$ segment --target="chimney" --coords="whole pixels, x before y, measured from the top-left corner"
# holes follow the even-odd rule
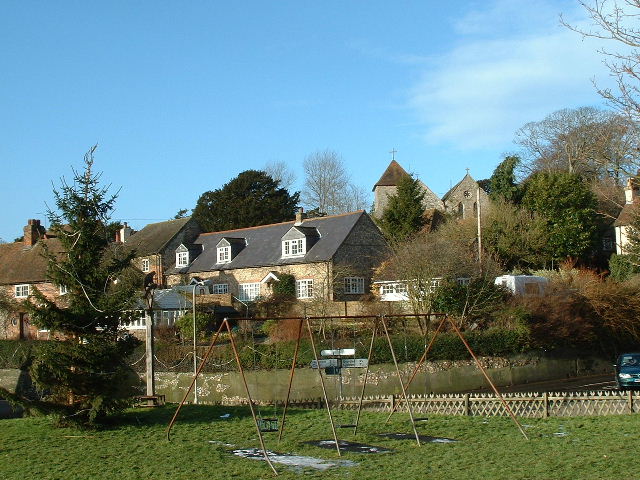
[[[34,219],[29,219],[26,226],[24,228],[24,235],[23,240],[24,246],[32,247],[42,236],[44,236],[45,230],[40,224],[40,220]]]
[[[640,171],[639,170],[638,176],[634,177],[629,177],[627,181],[627,185],[625,187],[625,200],[627,204],[633,204],[638,195]]]
[[[125,221],[123,227],[119,229],[116,233],[116,242],[119,243],[125,243],[131,235],[133,231],[128,225]]]
[[[303,219],[307,216],[304,214],[304,210],[303,207],[299,207],[298,211],[296,213],[295,225],[297,226],[302,225],[303,221]]]

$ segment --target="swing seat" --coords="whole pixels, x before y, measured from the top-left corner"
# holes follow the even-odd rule
[[[354,424],[340,424],[339,423],[338,428],[354,428],[357,426]]]
[[[414,422],[424,422],[428,420],[428,417],[421,417],[417,418],[414,418]]]
[[[276,432],[279,430],[278,423],[278,418],[258,418],[258,426],[261,432]]]

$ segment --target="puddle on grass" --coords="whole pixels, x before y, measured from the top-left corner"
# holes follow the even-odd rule
[[[209,440],[208,443],[219,445],[227,447],[235,447],[235,445],[233,444],[226,443],[221,441],[213,440]]]
[[[434,437],[423,435],[418,435],[419,441],[426,443],[454,443],[458,441],[458,440],[442,437]],[[407,433],[381,433],[383,434],[378,434],[379,436],[391,439],[404,440],[415,440],[415,435]]]
[[[270,451],[266,451],[272,463],[276,463],[285,465],[299,469],[306,468],[311,468],[323,471],[333,467],[352,467],[357,465],[357,463],[349,460],[327,460],[319,458],[289,454],[277,453]],[[262,450],[255,448],[249,449],[237,449],[232,451],[234,455],[249,459],[266,461],[265,460]]]
[[[341,451],[370,454],[376,454],[393,452],[391,449],[359,443],[342,440],[337,440]],[[315,446],[322,448],[335,450],[335,440],[320,440],[318,441],[307,441],[302,443]]]

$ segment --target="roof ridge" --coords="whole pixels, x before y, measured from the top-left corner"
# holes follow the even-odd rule
[[[257,229],[270,227],[278,225],[295,224],[295,220],[290,220],[290,221],[274,223],[270,224],[253,226],[227,230],[218,231],[210,232],[204,232],[200,234],[200,236],[211,235],[223,234],[232,232],[236,232],[248,230],[253,230]],[[303,220],[303,224],[306,221],[314,221],[328,219],[345,216],[358,214],[359,213],[365,213],[365,210],[355,210],[357,211],[339,214],[317,217],[307,218]]]

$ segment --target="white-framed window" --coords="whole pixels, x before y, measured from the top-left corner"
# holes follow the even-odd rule
[[[252,301],[259,297],[260,293],[260,285],[259,281],[258,283],[251,283],[239,284],[239,299],[243,301]]]
[[[228,284],[214,284],[213,286],[212,284],[213,294],[227,294],[228,292]]]
[[[142,272],[146,272],[145,273],[150,271],[150,263],[149,259],[145,259],[147,258],[143,259],[142,258],[141,267]]]
[[[302,280],[296,280],[295,284],[296,286],[296,297],[300,299],[311,298],[313,297],[313,279],[304,279]]]
[[[146,327],[146,315],[144,311],[135,312],[139,315],[131,319],[130,321],[122,322],[122,325],[126,328],[130,330],[134,330],[143,329]]]
[[[364,277],[344,277],[344,294],[364,294]]]
[[[16,285],[15,288],[15,297],[18,298],[25,298],[29,296],[30,294],[30,285],[28,284],[24,284],[20,285]]]
[[[62,295],[66,295],[68,292],[68,286],[64,285],[60,285],[59,288],[59,294]]]
[[[231,261],[231,247],[229,246],[225,246],[221,247],[217,247],[217,263],[227,263]]]
[[[161,324],[166,326],[171,327],[175,325],[176,320],[182,316],[182,312],[177,310],[162,310],[161,313]]]
[[[188,266],[189,262],[189,252],[177,252],[176,255],[176,267],[184,267]]]
[[[456,283],[461,286],[467,286],[471,283],[470,282],[471,279],[467,277],[459,277],[461,278],[456,278]]]
[[[428,292],[430,293],[434,293],[438,287],[440,287],[442,280],[442,278],[434,278],[430,280],[430,282]]]
[[[303,237],[302,239],[284,240],[282,243],[282,257],[291,257],[302,256],[306,254],[306,241]]]

